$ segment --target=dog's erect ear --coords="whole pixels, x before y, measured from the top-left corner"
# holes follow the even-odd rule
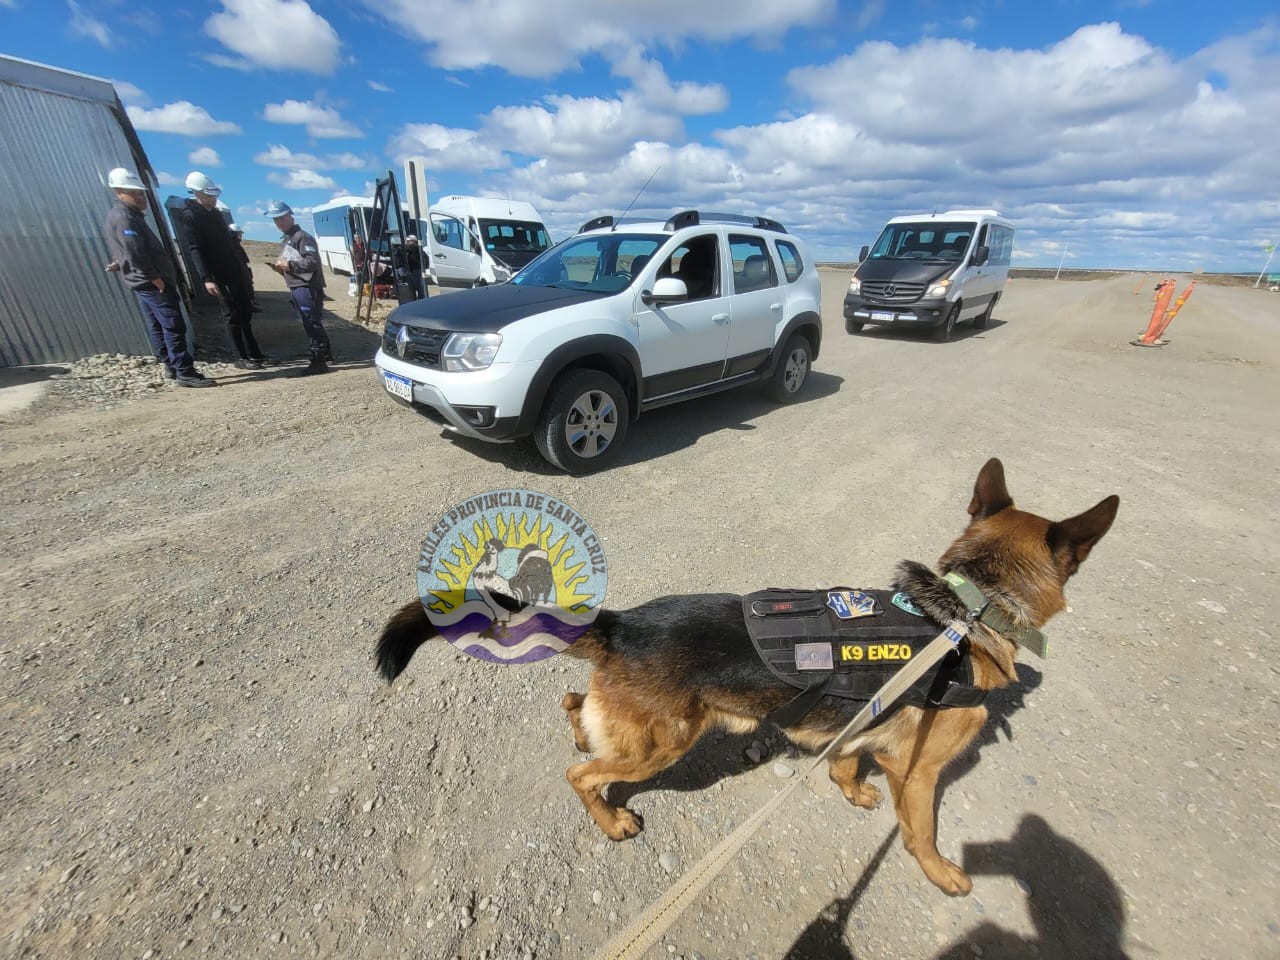
[[[1006,488],[1002,462],[997,458],[991,458],[982,468],[975,483],[974,494],[968,509],[969,514],[976,520],[991,516],[1014,504]]]
[[[1089,554],[1093,547],[1109,529],[1114,521],[1120,500],[1118,496],[1113,495],[1104,499],[1088,511],[1050,526],[1047,539],[1055,560],[1067,577],[1073,575]]]

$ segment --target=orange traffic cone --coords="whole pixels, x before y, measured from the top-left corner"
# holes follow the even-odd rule
[[[1164,342],[1159,340],[1159,334],[1165,326],[1164,317],[1174,294],[1176,283],[1173,279],[1164,279],[1157,284],[1155,290],[1155,303],[1148,327],[1144,333],[1130,343],[1134,345],[1148,347],[1163,346]]]

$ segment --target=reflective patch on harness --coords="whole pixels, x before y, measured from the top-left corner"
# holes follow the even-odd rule
[[[795,664],[797,670],[818,670],[829,671],[833,669],[834,664],[831,644],[826,642],[818,643],[798,643],[794,646]]]
[[[892,603],[900,609],[912,615],[919,617],[927,617],[926,613],[915,604],[910,596],[901,592],[895,592],[892,598]]]
[[[827,592],[827,606],[835,612],[836,616],[842,620],[854,619],[879,614],[874,597],[860,590],[839,590]]]
[[[125,229],[122,231],[122,235],[128,237],[135,237],[139,235],[137,231],[130,229]]]
[[[944,632],[945,637],[954,644],[959,644],[965,635],[953,627],[948,626]]]
[[[910,660],[913,652],[910,645],[903,643],[843,643],[840,650],[840,659],[842,663],[904,662]]]

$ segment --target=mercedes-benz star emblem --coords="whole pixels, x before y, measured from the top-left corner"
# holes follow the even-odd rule
[[[896,286],[891,283],[884,286],[884,295],[888,297],[893,297],[896,293]]]

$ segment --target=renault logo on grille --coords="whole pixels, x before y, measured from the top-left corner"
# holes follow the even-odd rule
[[[885,285],[884,290],[884,295],[888,297],[895,296],[897,292],[895,284],[890,283]]]
[[[397,349],[397,353],[399,357],[403,358],[405,354],[407,345],[409,344],[411,339],[407,326],[402,326],[399,331],[396,338]]]

